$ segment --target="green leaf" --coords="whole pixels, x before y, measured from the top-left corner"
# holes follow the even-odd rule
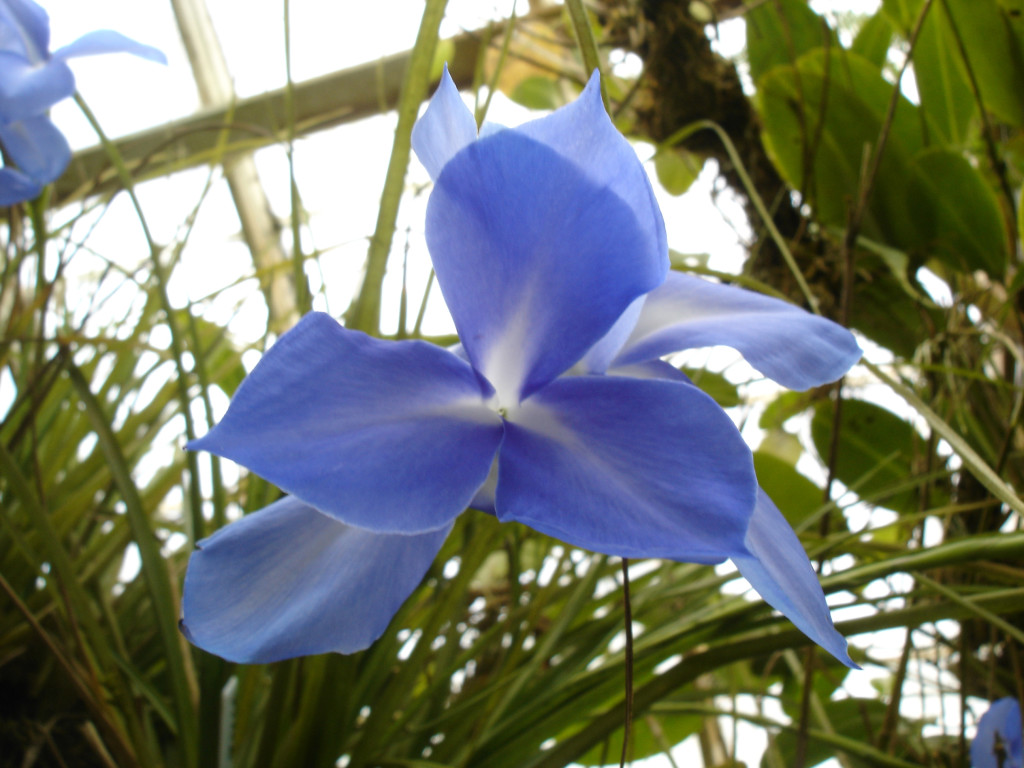
[[[690,378],[694,385],[698,387],[713,398],[721,407],[726,408],[737,406],[741,401],[736,387],[721,374],[701,369],[683,367],[683,372]]]
[[[823,490],[797,471],[793,465],[772,454],[759,450],[753,453],[754,465],[759,485],[772,499],[789,522],[796,527],[823,506]]]
[[[940,2],[933,5],[919,35],[913,54],[914,74],[920,98],[921,107],[941,133],[939,137],[947,143],[962,145],[966,142],[971,119],[977,114],[976,101],[972,93],[959,51],[959,45],[951,27],[945,4]]]
[[[531,76],[520,81],[509,96],[515,102],[530,109],[539,110],[553,110],[562,104],[563,100],[559,94],[556,82],[551,78],[540,76]]]
[[[654,164],[657,176],[659,182],[666,191],[675,196],[683,195],[698,177],[703,167],[703,159],[681,148],[660,150],[654,157]]]
[[[888,17],[883,10],[879,10],[862,25],[857,34],[851,47],[851,51],[861,56],[881,70],[885,64],[895,31]]]
[[[669,747],[673,747],[691,735],[699,731],[703,718],[698,715],[667,714],[658,716],[650,715],[634,720],[628,749],[631,760],[640,760],[666,752]],[[573,762],[585,766],[605,766],[617,763],[622,750],[622,738],[623,730],[621,728],[609,735],[605,742],[594,747],[581,757]]]
[[[751,77],[757,84],[762,76],[774,67],[792,63],[803,54],[813,49],[830,45],[838,45],[834,34],[822,18],[813,11],[805,0],[781,0],[777,2],[760,3],[746,14],[747,46]]]
[[[916,495],[912,487],[907,489],[907,481],[914,476],[915,443],[921,441],[912,425],[876,404],[865,401],[847,399],[842,404],[836,475],[837,479],[865,500],[902,512],[913,512],[917,510]],[[817,405],[812,423],[812,436],[815,447],[824,463],[828,461],[833,429],[833,403],[825,401]]]
[[[886,709],[885,704],[877,699],[860,699],[849,698],[836,701],[828,701],[824,706],[830,722],[836,733],[857,742],[870,744],[881,728]],[[805,765],[812,766],[823,762],[835,756],[835,748],[832,744],[815,739],[812,735],[807,742]],[[781,753],[783,765],[794,765],[798,736],[794,731],[785,730],[773,738],[774,747]],[[762,762],[762,766],[770,766],[771,763]],[[858,765],[870,764],[858,761]]]

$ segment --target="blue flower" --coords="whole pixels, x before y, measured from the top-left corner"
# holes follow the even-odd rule
[[[8,206],[38,196],[44,186],[60,176],[70,161],[71,153],[67,141],[46,115],[53,105],[75,93],[75,81],[67,62],[71,57],[116,52],[127,52],[156,62],[167,63],[164,55],[156,49],[136,42],[116,32],[105,30],[88,33],[51,54],[49,50],[49,19],[44,9],[31,0],[0,0],[0,139],[5,165],[0,168],[0,206]]]
[[[450,351],[419,341],[384,341],[344,328],[325,314],[311,313],[274,345],[239,388],[223,420],[191,446],[235,460],[292,494],[199,542],[186,574],[182,626],[192,643],[231,660],[257,663],[328,651],[355,652],[376,640],[432,562],[457,516],[470,505],[592,551],[632,558],[657,557],[708,564],[731,559],[759,592],[817,642],[851,666],[844,639],[836,632],[815,574],[793,531],[756,482],[750,451],[724,410],[659,357],[684,348],[720,344],[734,345],[767,376],[800,389],[837,379],[861,356],[851,334],[831,322],[761,295],[669,272],[663,221],[642,165],[604,112],[596,73],[577,102],[520,128],[487,130],[481,137],[448,75],[413,132],[413,147],[435,181],[426,216],[426,238],[438,279],[462,345]]]
[[[977,732],[970,749],[972,768],[1024,768],[1024,738],[1022,734],[1021,709],[1017,699],[1006,697],[993,702],[988,710],[981,718],[977,727]]]

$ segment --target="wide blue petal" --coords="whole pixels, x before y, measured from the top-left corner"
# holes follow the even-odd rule
[[[473,115],[465,106],[445,64],[439,85],[426,110],[413,127],[411,139],[413,149],[433,180],[437,179],[446,163],[460,150],[477,139],[477,127]]]
[[[59,49],[53,53],[53,58],[57,60],[65,60],[69,58],[110,53],[128,53],[156,63],[167,64],[167,59],[163,52],[156,48],[138,42],[118,32],[110,30],[97,30],[83,35],[73,42]]]
[[[500,520],[516,520],[570,544],[600,552],[627,557],[660,557],[707,564],[746,552],[745,537],[757,494],[751,454],[731,420],[710,398],[695,387],[680,382],[596,377],[561,377],[508,413],[505,438],[499,451],[496,509]]]
[[[789,618],[801,631],[847,666],[858,668],[848,656],[846,639],[835,629],[825,597],[816,575],[799,540],[786,520],[765,492],[759,488],[757,503],[747,531],[746,542],[749,554],[734,555],[732,559],[739,571],[762,597],[768,603]]]
[[[35,66],[20,55],[0,50],[0,124],[25,119],[41,115],[58,102],[72,95],[75,89],[74,76],[64,61],[50,61],[40,66]]]
[[[684,349],[718,345],[730,346],[741,352],[748,362],[766,376],[791,389],[803,390],[839,379],[863,354],[851,333],[834,322],[772,297],[672,271],[664,283],[648,295],[632,334],[614,364],[624,364],[657,358]]]
[[[634,299],[658,285],[663,278],[661,265],[646,256],[643,246],[649,221],[640,222],[622,198],[606,187],[595,185],[578,167],[547,146],[508,129],[469,144],[444,166],[427,208],[426,237],[441,288],[470,361],[496,388],[501,406],[511,406],[573,365],[605,334]]]
[[[0,5],[0,51],[8,51],[22,55],[31,62],[38,63],[46,57],[49,48],[50,32],[49,19],[45,10],[32,0],[1,0]]]
[[[71,150],[65,137],[46,115],[0,125],[0,143],[7,155],[22,172],[40,184],[47,184],[55,180],[63,173],[70,161]]]
[[[266,663],[298,656],[330,652],[352,653],[368,647],[383,633],[393,616],[421,580],[450,531],[450,526],[420,535],[380,534],[348,526],[291,497],[287,497],[230,525],[198,544],[190,559],[184,585],[182,629],[192,643],[223,658],[240,663]]]
[[[7,167],[0,167],[0,207],[7,207],[28,200],[32,200],[40,194],[43,186],[15,169]]]
[[[977,732],[970,749],[972,768],[1021,768],[1024,763],[1024,741],[1022,737],[1021,714],[1019,702],[1015,699],[1009,697],[1000,699],[992,703],[989,709],[981,718],[977,727]]]
[[[596,184],[608,187],[628,203],[641,223],[644,234],[644,250],[647,258],[657,259],[664,275],[669,266],[667,240],[663,219],[649,180],[631,145],[617,130],[608,115],[602,99],[599,72],[595,70],[582,94],[573,102],[546,116],[520,126],[517,130],[551,147],[582,170]]]
[[[238,389],[224,418],[206,436],[189,444],[190,448],[210,451],[240,463],[307,503],[346,523],[382,533],[419,533],[447,526],[469,503],[486,478],[502,433],[501,418],[486,406],[481,386],[470,366],[444,349],[419,341],[399,342],[379,340],[344,328],[326,314],[312,312],[270,349]]]

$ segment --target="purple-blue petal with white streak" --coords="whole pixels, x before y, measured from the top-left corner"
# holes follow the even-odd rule
[[[746,552],[745,537],[757,494],[751,454],[733,423],[713,400],[695,387],[681,382],[622,378],[614,376],[560,377],[508,413],[504,440],[499,450],[496,508],[499,519],[518,521],[575,546],[622,557],[657,557],[711,564]]]
[[[652,220],[639,221],[629,204],[607,187],[594,184],[580,169],[547,146],[514,130],[504,130],[466,146],[443,167],[427,208],[426,237],[439,282],[469,360],[496,389],[501,407],[511,407],[574,365],[611,328],[633,300],[657,286],[664,277],[660,258],[640,248]]]
[[[672,271],[663,284],[649,293],[632,333],[613,364],[620,365],[653,359],[685,349],[718,345],[730,346],[740,351],[748,362],[763,374],[790,389],[803,390],[839,379],[863,354],[851,333],[836,323],[775,298]]]
[[[818,578],[799,540],[786,520],[765,492],[759,488],[757,501],[746,536],[748,554],[733,555],[732,559],[737,568],[765,601],[782,613],[807,636],[847,666],[858,668],[848,655],[846,640],[836,630]]]
[[[206,450],[238,462],[305,502],[343,522],[380,533],[420,533],[445,527],[464,510],[485,480],[502,435],[502,420],[487,404],[478,378],[469,365],[444,349],[419,341],[385,341],[346,329],[324,313],[310,313],[272,347],[238,389],[225,416],[206,436],[189,444],[191,449]]]
[[[421,162],[435,182],[448,161],[459,151],[477,139],[477,126],[472,114],[463,102],[445,64],[440,82],[424,113],[414,125],[411,138],[412,146]]]
[[[191,557],[185,579],[181,628],[192,643],[227,660],[243,663],[267,663],[293,657],[329,652],[352,653],[368,647],[384,632],[395,613],[420,582],[450,531],[450,526],[419,535],[381,534],[345,525],[290,496],[230,524],[199,543]]]

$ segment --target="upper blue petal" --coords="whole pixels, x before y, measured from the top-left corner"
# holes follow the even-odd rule
[[[190,559],[184,585],[182,628],[189,640],[205,650],[238,663],[266,663],[292,657],[328,652],[351,653],[368,647],[383,633],[396,611],[421,580],[450,531],[450,526],[419,535],[382,534],[348,526],[291,497],[287,497],[230,525],[200,543]]]
[[[839,379],[863,354],[850,332],[833,322],[771,297],[671,271],[664,284],[649,293],[632,334],[614,363],[619,365],[648,360],[685,349],[717,345],[731,346],[741,352],[750,364],[766,376],[791,389],[803,390]]]
[[[64,60],[74,57],[111,53],[129,53],[156,63],[167,64],[167,59],[163,52],[156,48],[138,42],[118,32],[110,30],[97,30],[83,35],[73,42],[59,49],[53,53],[53,59]]]
[[[445,65],[439,85],[427,108],[413,128],[411,139],[413,149],[433,180],[437,179],[446,164],[457,152],[477,139],[477,127],[473,115],[465,105]]]
[[[633,300],[658,285],[663,278],[662,264],[643,248],[651,219],[640,221],[621,197],[608,187],[595,184],[580,168],[547,146],[514,130],[504,130],[468,145],[444,166],[427,208],[426,237],[441,288],[470,361],[496,388],[502,406],[510,406],[571,367],[607,332]]]
[[[745,536],[757,493],[751,455],[735,426],[713,400],[689,384],[668,381],[586,376],[560,378],[508,412],[505,438],[499,451],[496,508],[500,520],[516,520],[575,546],[624,557],[659,557],[710,564],[746,551]]]
[[[22,120],[41,115],[58,102],[74,94],[75,86],[73,74],[65,62],[53,60],[37,67],[20,55],[0,50],[0,123]]]
[[[444,349],[422,342],[383,341],[343,328],[326,314],[312,312],[269,350],[238,390],[224,418],[206,436],[191,443],[190,448],[210,451],[238,462],[307,503],[345,523],[384,533],[417,533],[446,527],[467,505],[484,482],[502,434],[501,418],[486,406],[479,381],[469,365]]]
[[[71,157],[71,151],[66,139],[47,116],[43,115],[6,124],[0,126],[0,143],[7,155],[17,166],[19,170],[39,184],[45,185],[57,179],[67,167]]]
[[[829,608],[815,572],[799,540],[786,520],[765,492],[759,488],[757,503],[747,531],[746,542],[749,554],[734,555],[732,559],[741,573],[765,601],[781,612],[812,640],[827,650],[848,667],[858,667],[848,656],[846,641],[834,627]]]
[[[578,99],[546,116],[520,126],[516,130],[547,145],[578,167],[596,185],[609,187],[631,207],[642,227],[643,241],[633,246],[648,258],[656,260],[664,276],[669,266],[667,240],[663,219],[648,177],[629,142],[618,132],[607,113],[602,99],[599,72],[595,70],[583,92]]]
[[[989,709],[981,718],[977,727],[977,732],[970,749],[972,768],[1022,768],[1024,764],[1024,740],[1022,736],[1021,713],[1019,702],[1013,698],[1002,698],[992,703]]]
[[[45,10],[32,0],[0,0],[0,51],[7,51],[21,55],[31,63],[38,63],[46,57],[49,47],[50,34],[49,19]]]

